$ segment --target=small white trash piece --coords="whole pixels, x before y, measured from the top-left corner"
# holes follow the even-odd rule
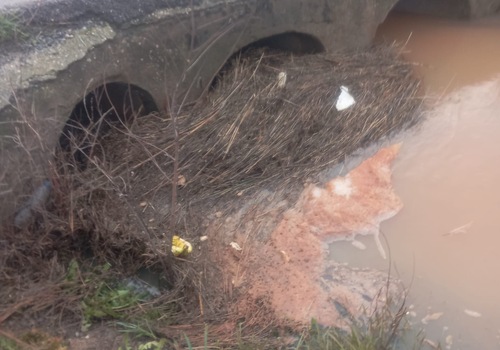
[[[348,88],[344,86],[340,86],[341,92],[336,102],[336,109],[339,111],[344,110],[352,106],[355,102],[354,98],[353,97],[349,92]]]
[[[471,317],[478,318],[482,316],[479,312],[467,309],[466,310],[465,308],[464,313],[467,315]]]
[[[235,242],[231,242],[230,245],[232,248],[238,251],[242,251],[243,250],[239,245],[239,244]]]
[[[278,88],[284,88],[286,84],[287,76],[286,72],[280,72],[278,76]]]

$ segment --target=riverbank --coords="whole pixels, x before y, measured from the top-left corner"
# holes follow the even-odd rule
[[[84,337],[96,326],[105,322],[136,335],[146,336],[180,344],[188,340],[197,347],[209,343],[232,348],[259,338],[266,338],[269,346],[296,346],[302,332],[311,328],[310,319],[319,318],[309,304],[304,304],[305,318],[295,319],[277,309],[266,292],[273,289],[271,282],[292,288],[321,288],[322,273],[307,283],[291,279],[298,273],[290,263],[290,281],[259,278],[259,274],[287,263],[290,258],[319,270],[310,256],[275,246],[272,233],[297,201],[304,185],[327,183],[319,174],[334,164],[340,164],[356,150],[376,143],[419,122],[418,81],[414,79],[411,66],[398,58],[391,48],[376,47],[371,50],[352,54],[288,55],[278,52],[256,51],[235,59],[226,69],[207,98],[193,106],[173,105],[169,117],[155,114],[111,124],[107,133],[81,139],[74,135],[71,148],[63,150],[56,171],[50,174],[52,194],[44,209],[33,207],[33,220],[26,229],[6,231],[2,254],[3,298],[1,323],[15,334],[22,334],[23,326],[49,327],[66,337],[77,331]],[[386,329],[391,347],[404,315],[404,293],[390,277],[372,270],[367,273],[374,284],[365,288],[362,282],[351,293],[381,306],[367,315],[338,298],[328,305],[339,317],[321,323],[335,330],[358,326],[364,330],[383,311],[383,329],[397,320],[396,327]],[[160,296],[138,295],[119,282],[146,269],[152,272],[150,282],[159,290]],[[175,234],[192,243],[193,253],[175,259],[170,252],[171,237]],[[335,266],[333,271],[340,271],[347,283],[363,273],[344,266]],[[356,103],[343,109],[337,104],[344,85]],[[88,158],[74,158],[78,152],[86,154]],[[304,242],[305,246],[320,243]]]

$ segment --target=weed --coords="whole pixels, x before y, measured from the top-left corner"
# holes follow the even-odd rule
[[[82,300],[83,318],[83,329],[85,330],[89,328],[93,320],[96,319],[108,318],[119,319],[126,318],[125,312],[129,309],[138,305],[141,300],[141,296],[128,288],[123,286],[118,286],[114,287],[102,280],[97,286],[96,291]]]
[[[63,343],[62,339],[57,337],[50,336],[50,335],[40,331],[36,330],[31,330],[23,335],[21,338],[24,342],[38,349],[49,350],[67,350],[67,347]]]
[[[156,341],[152,341],[138,345],[138,350],[163,350],[166,344],[166,340],[164,339],[163,339]]]
[[[134,337],[147,338],[153,339],[155,340],[158,338],[155,334],[151,329],[151,327],[147,323],[147,321],[145,326],[143,326],[139,324],[127,322],[122,322],[120,321],[116,323],[120,328],[121,326],[120,332],[128,334],[132,334]]]
[[[91,325],[93,320],[106,318],[117,319],[123,319],[127,318],[127,311],[132,308],[136,307],[146,296],[141,294],[122,284],[114,281],[106,276],[112,266],[108,263],[92,267],[90,272],[83,273],[77,261],[74,259],[69,263],[65,277],[69,293],[74,293],[76,289],[81,289],[87,291],[81,301],[81,305],[83,316],[83,330],[87,330]]]
[[[133,350],[133,348],[130,344],[128,337],[126,337],[124,338],[124,342],[123,346],[119,346],[118,349],[119,350]]]
[[[20,348],[16,342],[15,341],[8,338],[0,335],[0,349],[9,350],[20,350]]]
[[[0,349],[5,350],[22,350],[26,349],[49,350],[67,350],[67,346],[63,342],[61,338],[55,337],[41,331],[33,329],[23,334],[20,338],[18,338],[8,332],[0,331]]]
[[[74,259],[72,259],[69,264],[65,278],[65,280],[69,282],[73,282],[77,281],[80,274],[80,271],[78,262]]]
[[[6,13],[4,14],[0,14],[0,43],[19,38],[26,38],[27,36],[23,29],[23,24],[21,18],[17,14],[13,13]]]
[[[307,350],[311,349],[332,350],[386,350],[395,349],[404,332],[404,319],[405,311],[404,304],[394,315],[390,310],[390,304],[382,305],[380,310],[376,310],[365,322],[357,321],[353,320],[348,330],[330,327],[321,327],[314,318],[309,329],[301,338],[295,350]]]
[[[130,343],[128,338],[124,338],[124,345],[119,347],[118,350],[161,350],[166,349],[167,341],[168,340],[164,339],[150,341],[143,343],[137,344],[137,346],[132,346]]]

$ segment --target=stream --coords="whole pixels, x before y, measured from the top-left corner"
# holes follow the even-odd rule
[[[388,260],[382,259],[371,236],[359,238],[368,248],[360,251],[348,242],[335,242],[330,249],[332,259],[360,267],[374,267],[385,270],[391,265],[391,273],[401,278],[409,289],[407,303],[411,322],[425,330],[426,338],[446,349],[500,349],[500,187],[497,182],[500,176],[500,16],[471,21],[463,21],[398,14],[392,14],[379,28],[375,41],[400,44],[404,57],[415,64],[415,72],[423,81],[422,92],[429,110],[422,125],[400,136],[403,142],[400,153],[393,166],[393,183],[395,191],[403,201],[405,207],[395,217],[382,223],[381,230],[389,256]]]

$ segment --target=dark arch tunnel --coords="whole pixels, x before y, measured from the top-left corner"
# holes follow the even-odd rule
[[[266,47],[272,49],[279,50],[296,54],[312,54],[324,52],[325,48],[319,39],[309,34],[294,32],[286,32],[258,40],[242,48],[239,52],[245,52],[251,49]]]
[[[87,93],[81,101],[76,104],[68,119],[59,138],[59,149],[63,154],[65,163],[79,170],[84,170],[95,146],[97,141],[114,127],[124,126],[135,118],[148,115],[159,111],[157,106],[151,94],[138,86],[121,82],[110,82],[102,85]]]
[[[209,89],[212,90],[217,87],[218,84],[223,77],[225,72],[232,67],[234,60],[249,53],[254,50],[264,48],[299,55],[315,54],[327,51],[319,39],[312,35],[298,32],[290,31],[263,38],[250,43],[244,46],[229,56],[211,82]]]
[[[76,104],[63,129],[59,139],[59,149],[63,152],[65,161],[79,170],[84,170],[91,155],[97,140],[104,135],[114,126],[123,125],[133,118],[160,111],[151,94],[138,86],[121,82],[111,82],[102,85],[87,93],[81,101]],[[312,54],[326,51],[323,44],[312,35],[296,32],[287,32],[260,39],[245,46],[230,56],[223,67],[212,81],[211,88],[215,87],[217,80],[221,78],[224,70],[235,57],[246,54],[253,49],[264,48],[297,54]]]

